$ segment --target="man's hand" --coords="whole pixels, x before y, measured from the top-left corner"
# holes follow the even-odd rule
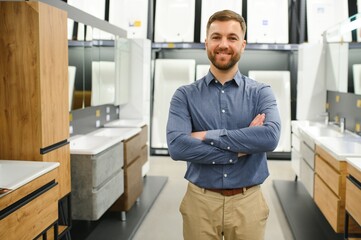
[[[262,114],[258,114],[252,121],[249,126],[251,127],[254,126],[262,126],[264,122],[265,118],[265,114],[263,112]]]
[[[262,126],[264,122],[265,118],[265,114],[263,112],[262,114],[258,114],[252,121],[249,126],[249,127],[256,126]],[[246,153],[238,153],[238,157],[241,157],[247,155]]]
[[[191,136],[198,139],[202,141],[205,139],[206,131],[202,131],[198,132],[193,132],[192,131]]]
[[[252,121],[249,126],[249,127],[256,126],[262,126],[264,122],[265,118],[265,114],[263,112],[262,114],[258,114]],[[198,132],[193,132],[192,131],[191,136],[198,139],[202,141],[205,139],[206,131],[202,131]],[[240,157],[248,154],[244,153],[238,153],[238,157]]]

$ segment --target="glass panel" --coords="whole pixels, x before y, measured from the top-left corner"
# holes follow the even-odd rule
[[[115,36],[106,32],[93,28],[92,66],[92,77],[91,106],[97,106],[105,104],[114,104],[115,94],[115,51],[114,42]]]

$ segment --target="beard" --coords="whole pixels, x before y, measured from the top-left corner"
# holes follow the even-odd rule
[[[231,57],[226,63],[223,59],[223,62],[222,59],[217,59],[217,54],[219,52],[225,52],[227,51],[223,50],[216,49],[215,51],[211,52],[212,51],[207,51],[208,58],[215,67],[220,70],[226,71],[234,67],[238,62],[240,58],[240,53],[234,54],[232,53],[234,52],[230,52],[231,56]],[[218,58],[222,58],[223,57],[219,57],[218,55]],[[228,51],[227,53],[229,53]]]

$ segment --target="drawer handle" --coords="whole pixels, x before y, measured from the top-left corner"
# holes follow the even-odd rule
[[[357,179],[350,175],[346,177],[348,178],[346,179],[349,179],[354,185],[358,187],[358,189],[360,189],[361,191],[361,184]]]
[[[42,154],[42,155],[52,151],[68,144],[69,144],[68,140],[67,139],[62,141],[61,141],[52,145],[48,146],[44,148],[40,148],[40,154]]]
[[[59,184],[53,180],[52,181],[46,184],[33,192],[14,203],[4,209],[0,211],[0,220],[1,220],[20,208],[36,198],[49,190]]]

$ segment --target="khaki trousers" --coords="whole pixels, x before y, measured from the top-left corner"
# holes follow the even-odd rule
[[[263,196],[260,186],[256,186],[249,189],[242,193],[232,196],[224,196],[219,193],[206,190],[189,182],[187,190],[180,206],[180,211],[183,218],[183,236],[185,240],[218,240],[222,239],[229,240],[260,240],[264,239],[265,228],[269,212],[268,206]]]

